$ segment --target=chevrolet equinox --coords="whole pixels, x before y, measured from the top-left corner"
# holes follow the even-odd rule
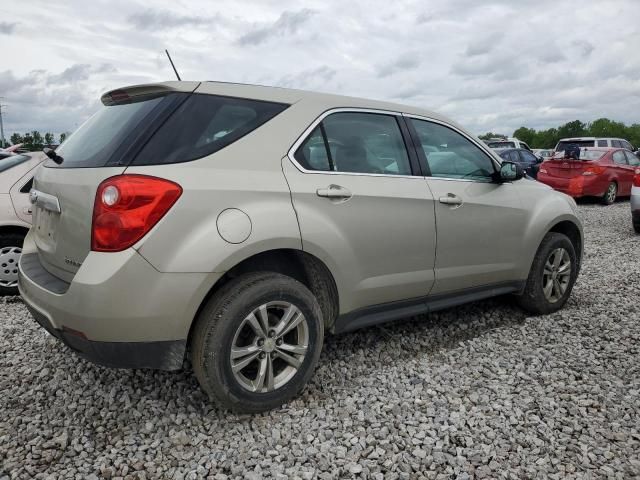
[[[565,305],[580,269],[583,240],[582,226],[573,199],[524,177],[520,165],[502,161],[483,143],[447,118],[426,110],[389,103],[288,89],[214,82],[171,82],[122,88],[102,95],[102,108],[65,141],[36,174],[30,196],[33,207],[33,226],[24,242],[19,267],[19,290],[33,316],[46,330],[91,362],[113,367],[179,370],[187,353],[203,390],[223,407],[252,413],[276,407],[295,396],[310,378],[320,355],[325,332],[339,333],[499,295],[514,294],[524,309],[534,314],[552,313]]]

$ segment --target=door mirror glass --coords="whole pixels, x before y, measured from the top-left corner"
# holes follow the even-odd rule
[[[513,162],[503,162],[500,169],[499,176],[501,182],[509,182],[518,180],[524,177],[524,172],[521,166]]]

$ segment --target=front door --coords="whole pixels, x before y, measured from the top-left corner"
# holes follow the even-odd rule
[[[301,231],[303,249],[324,261],[333,272],[340,292],[340,313],[346,313],[361,307],[426,296],[434,283],[435,225],[433,198],[422,176],[413,174],[411,158],[416,153],[407,149],[400,117],[390,114],[355,111],[339,111],[328,115],[294,146],[295,152],[283,159],[283,170],[290,187]]]
[[[494,285],[516,280],[518,259],[521,254],[522,236],[525,229],[526,213],[514,185],[494,183],[494,174],[497,170],[497,164],[477,143],[453,128],[437,122],[424,119],[409,118],[418,144],[422,147],[418,149],[428,185],[434,196],[437,228],[437,247],[435,269],[435,282],[432,294],[448,293],[470,288]]]

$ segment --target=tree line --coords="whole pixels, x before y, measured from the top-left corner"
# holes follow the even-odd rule
[[[606,118],[601,118],[589,123],[586,123],[579,120],[575,120],[562,125],[556,128],[551,128],[544,130],[537,130],[523,126],[515,130],[512,136],[527,143],[532,148],[554,148],[557,143],[561,138],[576,137],[585,137],[589,136],[598,137],[613,137],[625,139],[636,147],[640,147],[640,124],[636,123],[628,126],[621,122],[617,122]],[[483,140],[500,137],[506,138],[505,135],[489,132],[478,137]]]
[[[13,133],[10,138],[10,144],[12,145],[22,144],[22,148],[23,148],[29,151],[40,151],[47,145],[51,145],[56,144],[56,139],[53,133],[48,132],[43,134],[35,130],[24,134],[17,133]],[[62,143],[69,134],[68,132],[63,132],[58,137],[59,143]],[[9,143],[5,142],[4,147],[8,147]]]

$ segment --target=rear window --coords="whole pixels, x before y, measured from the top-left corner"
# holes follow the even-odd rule
[[[83,124],[58,147],[55,153],[64,159],[59,168],[100,167],[107,165],[118,149],[132,133],[136,131],[153,112],[170,100],[171,94],[154,98],[142,97],[124,104],[116,104],[103,107]],[[58,167],[54,162],[48,161],[46,166]]]
[[[3,172],[15,166],[30,160],[30,157],[26,155],[14,155],[1,159],[0,160],[0,172]]]
[[[516,146],[514,142],[508,141],[502,141],[498,142],[489,142],[488,145],[491,148],[497,149],[502,148],[515,148]]]
[[[595,150],[588,150],[586,149],[581,151],[580,156],[580,160],[598,160],[607,152]]]
[[[557,145],[555,149],[556,152],[564,151],[568,145],[576,145],[582,148],[587,147],[594,147],[594,140],[576,140],[572,141],[560,141]]]
[[[231,97],[210,95],[192,94],[158,130],[134,161],[133,165],[163,164],[185,162],[209,155],[231,144],[259,127],[287,108],[285,104]]]

